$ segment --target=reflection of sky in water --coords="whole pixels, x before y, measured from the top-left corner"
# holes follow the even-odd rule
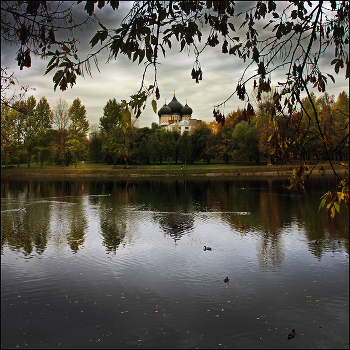
[[[63,195],[34,196],[12,195],[11,199],[1,198],[1,225],[2,237],[18,226],[18,232],[8,236],[2,246],[2,314],[4,323],[2,345],[36,347],[41,344],[55,348],[60,343],[66,347],[137,347],[140,343],[145,347],[221,347],[268,347],[272,348],[338,346],[348,348],[348,216],[342,216],[332,223],[312,210],[320,197],[319,192],[307,197],[279,195],[279,190],[247,186],[236,188],[229,183],[204,185],[176,185],[175,189],[168,183],[169,193],[159,184],[105,185],[109,193],[98,194],[96,190],[85,193],[68,192]],[[285,335],[295,327],[298,337],[288,342]],[[213,248],[209,251],[202,250],[204,245]],[[229,283],[222,282],[227,275]],[[86,182],[85,192],[90,188]]]

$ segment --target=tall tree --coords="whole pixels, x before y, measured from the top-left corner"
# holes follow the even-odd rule
[[[148,141],[146,137],[144,136],[141,141],[138,149],[138,153],[137,157],[138,161],[142,164],[149,164],[150,160],[148,149]]]
[[[89,156],[90,160],[92,160],[97,163],[102,159],[102,138],[98,135],[94,135],[90,141],[89,146]]]
[[[49,104],[45,96],[40,99],[40,100],[36,106],[36,116],[39,132],[44,132],[52,127],[51,125],[52,121],[53,113]]]
[[[10,158],[10,154],[14,152],[13,151],[14,146],[16,137],[15,128],[15,111],[10,107],[6,104],[1,104],[1,163],[7,167]]]
[[[233,130],[237,124],[244,120],[246,120],[246,116],[240,108],[236,108],[238,109],[229,113],[228,113],[225,119],[225,125],[229,127]]]
[[[259,151],[259,141],[258,134],[256,126],[256,121],[250,124],[245,121],[243,121],[236,126],[232,134],[233,152],[237,155],[241,157],[250,161],[254,159],[257,164],[259,164],[261,155]]]
[[[61,130],[66,130],[68,127],[70,122],[68,112],[68,105],[65,99],[61,98],[60,97],[57,101],[56,105],[54,108],[52,118],[52,124],[54,125],[56,129]]]
[[[68,115],[70,119],[70,125],[69,129],[75,133],[84,135],[85,136],[87,135],[89,128],[89,121],[87,120],[86,109],[84,105],[83,106],[79,98],[78,98],[73,101],[73,102],[68,111]]]
[[[136,159],[142,164],[149,164],[149,158],[147,148],[147,141],[152,132],[152,130],[148,127],[144,127],[142,128],[138,128],[136,129],[136,133],[134,139],[135,146],[137,147],[137,151],[135,153]]]
[[[193,160],[196,160],[203,159],[204,155],[204,149],[206,148],[207,140],[211,134],[212,132],[210,128],[205,124],[204,123],[195,128],[195,129],[191,135],[192,152],[192,156]]]
[[[156,161],[159,160],[159,155],[160,145],[159,134],[157,133],[152,133],[148,139],[147,145],[148,155],[151,163],[155,166]]]
[[[103,109],[103,117],[100,118],[100,125],[101,131],[108,134],[112,133],[118,129],[120,127],[122,119],[122,108],[121,104],[117,102],[115,98],[114,99],[110,99],[106,104]]]
[[[26,101],[26,116],[25,129],[24,144],[25,154],[27,158],[28,167],[30,167],[31,159],[36,143],[37,127],[36,117],[35,113],[35,109],[37,102],[34,96],[30,96]]]
[[[117,102],[115,98],[109,100],[103,109],[103,117],[100,118],[100,126],[103,137],[103,149],[106,155],[108,155],[113,159],[114,165],[121,158],[128,166],[128,159],[130,155],[130,139],[127,130],[132,125],[131,114],[126,101],[122,100],[121,103]]]
[[[81,153],[84,148],[84,137],[85,139],[89,129],[89,122],[86,117],[86,110],[85,106],[81,103],[80,99],[75,99],[69,109],[68,114],[70,119],[69,134],[67,144],[68,148],[72,154],[74,158],[75,168],[77,168],[77,160],[79,153]]]
[[[21,101],[17,101],[13,103],[12,107],[13,111],[13,117],[15,133],[14,151],[14,155],[17,161],[17,165],[19,168],[20,161],[22,156],[26,153],[24,145],[24,141],[26,134],[26,128],[28,107],[26,101],[22,100]]]
[[[225,125],[219,128],[218,132],[216,135],[215,145],[216,149],[216,154],[221,157],[225,162],[227,165],[232,157],[232,145],[231,138],[233,130],[233,129],[229,123],[225,122]]]
[[[62,167],[68,161],[67,156],[67,151],[66,146],[68,134],[68,129],[70,121],[68,113],[68,105],[65,99],[59,98],[57,101],[56,105],[53,110],[52,121],[53,125],[56,130],[55,135],[55,141],[56,139],[55,145],[58,162],[62,164]]]
[[[217,134],[212,134],[211,132],[206,139],[206,143],[202,153],[202,157],[209,165],[211,160],[217,157],[217,141],[218,139]]]
[[[51,153],[53,136],[52,131],[52,124],[51,126],[52,118],[52,111],[50,106],[46,98],[42,97],[38,103],[36,107],[35,113],[36,127],[36,141],[34,149],[34,154],[37,161],[43,167],[44,162],[47,160]]]
[[[334,125],[334,151],[340,156],[340,160],[345,159],[349,160],[349,95],[344,91],[339,94],[336,102],[332,105],[331,112],[333,117]]]
[[[251,96],[251,102],[255,112],[254,115],[258,119],[257,123],[257,127],[259,130],[258,136],[259,140],[259,151],[262,157],[268,158],[267,165],[272,165],[271,160],[271,156],[274,152],[273,146],[269,141],[275,130],[276,116],[274,97],[277,91],[275,87],[272,84],[270,91],[265,91],[261,92],[257,87],[253,89]],[[274,153],[277,155],[277,152]]]
[[[331,96],[326,92],[316,101],[320,108],[320,127],[324,136],[324,141],[330,151],[334,149],[334,122],[333,117],[331,112],[334,101],[334,95]],[[334,159],[335,155],[333,151],[330,155],[331,158]]]
[[[192,152],[192,148],[191,137],[186,130],[180,137],[177,142],[178,142],[178,152],[182,163],[186,166],[188,161],[191,159]]]
[[[302,130],[301,137],[299,141],[299,145],[302,149],[301,158],[306,160],[311,158],[309,157],[320,156],[324,152],[327,159],[328,148],[329,147],[325,148],[326,144],[323,142],[324,136],[322,132],[320,133],[321,129],[320,122],[320,106],[318,102],[314,93],[312,92],[309,97],[304,98],[302,101],[303,110],[302,108],[301,132]],[[322,151],[322,144],[324,148]]]
[[[163,137],[163,145],[164,149],[163,154],[165,160],[167,161],[169,167],[169,161],[175,159],[176,143],[172,133],[173,132],[167,131],[162,135]]]

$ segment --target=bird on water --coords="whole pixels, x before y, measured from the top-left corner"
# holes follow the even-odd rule
[[[289,340],[295,337],[295,329],[293,329],[288,335],[288,340]]]

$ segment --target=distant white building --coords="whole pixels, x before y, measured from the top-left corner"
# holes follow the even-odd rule
[[[177,100],[174,92],[174,96],[172,100],[167,106],[166,102],[163,107],[158,111],[159,121],[159,125],[165,128],[170,131],[176,130],[182,134],[183,132],[187,131],[190,133],[197,126],[202,122],[195,119],[191,119],[192,114],[192,110],[187,104],[187,100],[185,107],[179,102]]]
[[[202,122],[195,119],[190,119],[188,120],[183,120],[169,124],[165,126],[164,126],[167,130],[172,131],[174,130],[179,132],[181,134],[186,131],[189,133],[190,133]]]

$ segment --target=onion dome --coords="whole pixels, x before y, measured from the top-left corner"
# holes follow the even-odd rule
[[[165,115],[173,113],[172,112],[172,111],[170,107],[168,105],[164,104],[164,105],[158,112],[158,116],[161,117],[161,115]]]
[[[182,104],[178,102],[175,96],[175,94],[172,100],[169,104],[168,107],[170,107],[173,113],[179,113],[179,114],[181,113],[181,109],[183,108]]]
[[[192,110],[188,105],[187,102],[186,104],[181,110],[181,115],[191,115],[193,111]]]

